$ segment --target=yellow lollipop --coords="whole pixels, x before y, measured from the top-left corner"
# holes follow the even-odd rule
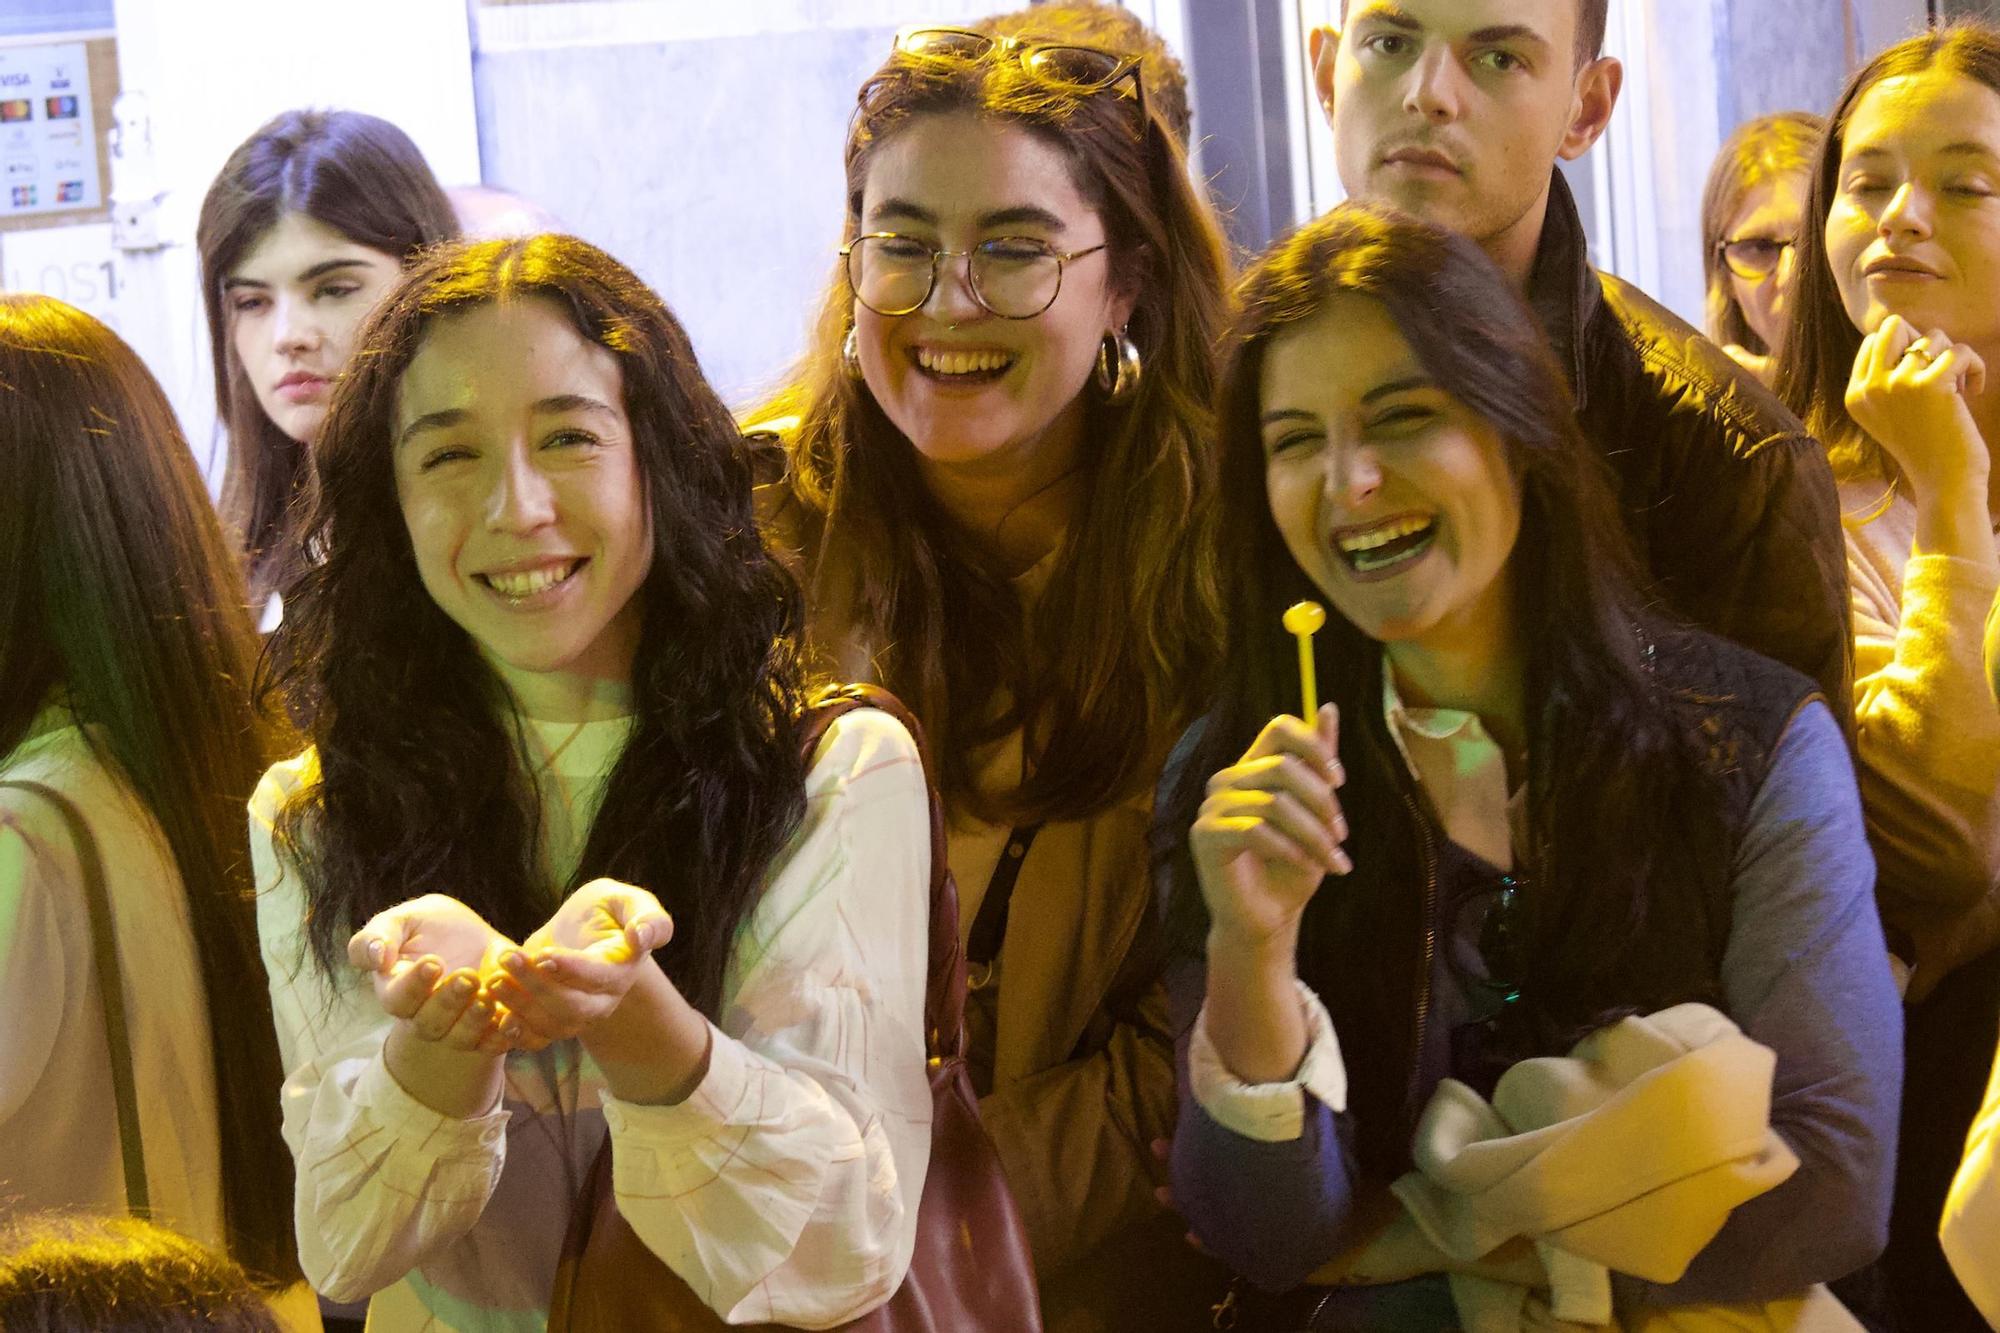
[[[1285,610],[1282,619],[1283,627],[1297,638],[1303,709],[1302,717],[1309,725],[1314,722],[1318,708],[1313,641],[1313,635],[1324,626],[1326,617],[1323,607],[1314,601],[1302,601]]]

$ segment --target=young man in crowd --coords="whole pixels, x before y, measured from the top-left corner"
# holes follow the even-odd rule
[[[1575,201],[1556,166],[1588,152],[1611,118],[1622,83],[1621,63],[1601,53],[1608,0],[1345,0],[1340,27],[1315,30],[1310,45],[1317,89],[1335,134],[1338,171],[1348,195],[1387,204],[1473,237],[1524,290],[1542,320],[1576,396],[1581,426],[1615,473],[1635,546],[1662,599],[1682,617],[1804,671],[1817,680],[1838,717],[1851,719],[1851,651],[1843,542],[1833,481],[1821,447],[1780,403],[1688,325],[1627,283],[1592,269]]]

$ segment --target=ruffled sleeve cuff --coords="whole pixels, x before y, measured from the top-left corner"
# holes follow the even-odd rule
[[[502,1098],[485,1114],[462,1119],[440,1114],[405,1091],[380,1055],[364,1063],[349,1095],[360,1120],[379,1130],[385,1141],[413,1160],[412,1165],[429,1164],[431,1169],[414,1171],[414,1179],[429,1179],[422,1192],[435,1203],[476,1199],[483,1203],[497,1174],[496,1165],[504,1154],[506,1126],[511,1118]],[[361,1135],[351,1145],[359,1148]]]
[[[640,1104],[605,1096],[602,1106],[613,1142],[613,1183],[620,1210],[647,1245],[717,1311],[732,1311],[753,1287],[787,1259],[820,1203],[832,1161],[864,1151],[822,1091],[749,1052],[742,1043],[711,1027],[710,1067],[693,1093],[677,1105]]]
[[[1321,1000],[1301,981],[1296,988],[1307,1026],[1308,1046],[1299,1068],[1290,1081],[1255,1085],[1242,1082],[1225,1067],[1208,1033],[1205,1007],[1197,1018],[1191,1036],[1188,1058],[1190,1085],[1199,1106],[1222,1127],[1253,1141],[1274,1143],[1295,1141],[1303,1135],[1306,1092],[1337,1114],[1346,1110],[1347,1077],[1336,1033]]]

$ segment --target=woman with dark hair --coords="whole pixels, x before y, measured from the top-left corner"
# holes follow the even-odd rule
[[[269,756],[269,735],[249,699],[256,644],[244,610],[240,576],[168,403],[135,354],[94,318],[45,296],[0,296],[0,1001],[7,1016],[0,1046],[0,1195],[30,1207],[118,1211],[149,1201],[152,1216],[228,1253],[270,1286],[295,1281],[289,1172],[275,1098],[282,1076],[259,966],[242,810]],[[114,982],[124,1011],[136,1123],[120,1129],[118,1069],[99,994]],[[90,923],[93,882],[102,885],[118,973],[100,971]],[[140,1149],[145,1200],[130,1197],[124,1155]]]
[[[1761,117],[1742,123],[1721,147],[1711,167],[1702,202],[1703,258],[1707,289],[1705,330],[1730,356],[1769,386],[1787,318],[1788,295],[1796,273],[1795,257],[1813,155],[1825,125],[1819,116],[1794,110]]]
[[[2000,712],[1981,655],[1982,634],[2000,584],[2000,483],[1990,448],[2000,430],[2000,190],[2000,29],[1967,21],[1934,29],[1890,47],[1852,76],[1835,110],[1814,170],[1801,246],[1793,332],[1780,367],[1779,390],[1829,449],[1844,505],[1855,643],[1857,740],[1864,805],[1880,873],[1877,894],[1893,946],[1909,963],[1909,1083],[1889,1271],[1902,1299],[1927,1329],[1977,1326],[1938,1252],[1935,1223],[2000,1030]]]
[[[306,474],[307,456],[325,419],[333,384],[346,366],[363,320],[417,251],[458,234],[452,208],[415,144],[395,124],[355,111],[295,110],[275,117],[234,150],[203,199],[196,232],[219,420],[229,435],[222,510],[245,559],[252,606],[270,628],[279,613],[269,600],[288,576],[299,549],[287,528],[287,514]]]
[[[1138,55],[948,29],[910,29],[861,91],[848,139],[844,257],[798,380],[762,418],[785,438],[786,475],[764,493],[772,539],[800,562],[814,641],[842,678],[879,680],[912,705],[938,757],[973,983],[968,1044],[982,1111],[1023,1214],[1051,1328],[1147,1327],[1174,1282],[1199,1276],[1156,1198],[1150,1144],[1172,1125],[1172,1074],[1145,844],[1153,786],[1168,746],[1204,701],[1218,636],[1208,453],[1213,347],[1223,316],[1226,261],[1221,235],[1172,134],[1146,106]]]
[[[297,575],[271,649],[286,702],[308,725],[311,750],[270,770],[251,804],[260,922],[286,1064],[285,1132],[297,1160],[300,1258],[315,1287],[339,1300],[371,1296],[371,1323],[437,1330],[541,1326],[573,1200],[608,1133],[619,1208],[643,1242],[725,1319],[825,1326],[873,1309],[895,1293],[909,1264],[930,1142],[923,1011],[927,956],[928,795],[912,737],[879,710],[837,720],[809,764],[800,754],[797,587],[757,541],[747,457],[677,321],[627,269],[582,241],[546,236],[447,248],[420,260],[374,318],[315,449],[317,484],[301,534],[326,554]]]
[[[1174,1193],[1201,1240],[1264,1290],[1308,1284],[1314,1327],[1447,1328],[1482,1289],[1467,1276],[1548,1292],[1560,1310],[1593,1273],[1596,1324],[1662,1307],[1759,1303],[1797,1295],[1870,1262],[1881,1243],[1893,1160],[1899,1017],[1876,918],[1854,784],[1839,726],[1806,677],[1712,636],[1661,622],[1636,590],[1611,491],[1577,430],[1561,377],[1530,315],[1476,246],[1423,224],[1349,204],[1280,243],[1245,278],[1221,396],[1222,486],[1232,618],[1223,692],[1163,783],[1161,830],[1180,957],[1174,988],[1188,1075],[1173,1152]],[[1508,1208],[1512,1226],[1471,1251],[1433,1232],[1439,1120],[1597,1086],[1594,1055],[1690,1026],[1716,1039],[1685,1050],[1717,1061],[1703,1116],[1636,1083],[1619,1105],[1652,1108]],[[1688,1172],[1709,1184],[1684,1212],[1621,1224],[1619,1208],[1681,1181],[1665,1166],[1728,1117],[1749,1121],[1758,1155]],[[1315,596],[1331,603],[1315,657],[1330,702],[1309,722],[1284,715],[1299,695],[1287,605]],[[1581,1215],[1601,1219],[1597,1246],[1562,1230]],[[1547,1141],[1522,1137],[1495,1151],[1530,1157]],[[1475,1139],[1532,1128],[1498,1120]],[[1645,1140],[1645,1181],[1629,1148]]]

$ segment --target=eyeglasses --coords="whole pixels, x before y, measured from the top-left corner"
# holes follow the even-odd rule
[[[1087,46],[1039,42],[950,27],[911,27],[898,32],[893,48],[897,53],[922,58],[971,61],[991,57],[1016,59],[1026,72],[1046,83],[1076,91],[1089,92],[1109,88],[1128,78],[1143,116],[1145,106],[1140,57]]]
[[[856,238],[840,250],[855,298],[875,313],[890,317],[910,314],[925,305],[934,289],[942,260],[966,258],[970,292],[981,307],[1001,318],[1017,320],[1032,319],[1047,310],[1058,297],[1065,265],[1108,248],[1105,243],[1070,252],[1058,252],[1037,238],[993,237],[966,251],[942,250],[922,240],[894,233],[871,233]]]
[[[1521,881],[1511,874],[1502,874],[1488,887],[1470,894],[1458,903],[1454,927],[1447,942],[1446,961],[1453,971],[1501,1006],[1512,1004],[1520,997],[1520,983],[1527,964],[1527,928],[1521,896],[1523,889]],[[1474,945],[1477,957],[1460,957],[1466,943]],[[1476,932],[1467,916],[1478,913]]]
[[[1747,237],[1719,242],[1718,249],[1725,264],[1736,276],[1747,281],[1762,279],[1776,270],[1786,253],[1794,248],[1795,241],[1763,237]]]

